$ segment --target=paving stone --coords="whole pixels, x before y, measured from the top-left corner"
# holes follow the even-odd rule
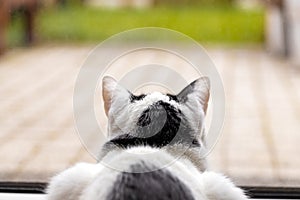
[[[236,48],[215,47],[208,48],[208,52],[213,60],[221,76],[226,96],[226,115],[222,134],[217,144],[209,156],[211,169],[221,172],[230,177],[239,184],[246,185],[287,185],[300,186],[300,161],[298,157],[300,150],[298,143],[300,139],[300,73],[292,68],[287,61],[272,57],[261,49],[257,48]],[[14,50],[0,58],[0,180],[47,181],[53,175],[77,162],[97,162],[83,147],[76,131],[73,113],[73,92],[76,79],[82,63],[93,46],[42,46],[28,49]],[[136,66],[140,66],[150,61],[154,63],[160,61],[163,65],[172,66],[176,72],[192,80],[198,76],[194,69],[189,68],[189,64],[184,62],[180,59],[166,53],[148,52],[148,58],[143,58],[143,52],[136,52],[116,61],[107,73],[116,74],[115,78],[119,79]],[[97,117],[103,131],[106,131],[106,118],[104,113],[100,87],[96,93],[98,101],[96,101]],[[142,80],[149,74],[142,74],[138,77]],[[107,52],[115,52],[114,47]],[[90,137],[91,142],[97,139]],[[99,143],[94,143],[96,149]]]

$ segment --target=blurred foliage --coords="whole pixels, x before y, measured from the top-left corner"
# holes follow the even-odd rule
[[[152,8],[143,9],[123,8],[107,9],[94,7],[76,6],[68,6],[63,8],[59,7],[41,10],[38,15],[36,23],[37,27],[36,31],[40,42],[99,42],[115,34],[129,29],[149,26],[156,27],[170,28],[183,33],[198,41],[210,43],[261,43],[264,38],[264,10],[246,10],[240,9],[230,6],[207,7],[203,6],[174,7],[160,6]],[[11,44],[15,44],[18,37],[21,24],[18,20],[14,20],[9,32]]]
[[[24,23],[23,18],[24,14],[24,10],[17,10],[11,13],[11,19],[12,23],[9,24],[8,35],[7,33],[9,46],[12,46],[23,45],[24,38],[24,34],[20,34],[24,32]]]
[[[224,5],[232,5],[234,2],[234,0],[154,0],[154,4],[157,5],[168,5],[175,6],[173,5],[182,6],[182,5],[189,6],[206,6],[211,5],[209,6],[214,6],[219,5],[217,6]]]
[[[83,0],[57,0],[58,7],[59,6],[63,6],[61,7],[69,6],[80,5],[85,1]]]

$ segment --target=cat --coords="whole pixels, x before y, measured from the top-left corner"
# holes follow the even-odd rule
[[[102,91],[105,112],[108,118],[108,128],[109,140],[103,145],[99,154],[100,162],[96,164],[80,163],[60,173],[51,180],[47,189],[47,200],[54,200],[150,200],[246,200],[247,197],[242,190],[234,185],[231,180],[221,174],[213,172],[208,170],[206,160],[201,154],[205,148],[205,134],[204,121],[207,111],[210,93],[210,83],[208,77],[202,77],[194,81],[187,86],[177,95],[165,94],[155,92],[148,94],[135,95],[120,85],[113,77],[105,76],[102,82]]]

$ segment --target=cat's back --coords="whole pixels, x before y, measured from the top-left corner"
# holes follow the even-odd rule
[[[185,160],[180,158],[175,158],[167,152],[149,147],[137,147],[126,150],[111,152],[103,160],[103,164],[108,166],[101,171],[96,179],[87,187],[82,196],[86,200],[98,199],[109,200],[123,200],[131,199],[146,200],[150,199],[165,200],[183,200],[203,199],[201,192],[201,182],[195,178],[201,176],[197,169],[189,166],[192,165]]]

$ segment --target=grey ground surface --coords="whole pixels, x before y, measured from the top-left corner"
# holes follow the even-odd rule
[[[254,47],[240,48],[210,47],[207,51],[215,63],[224,83],[226,98],[226,116],[221,138],[210,155],[210,165],[213,170],[221,172],[232,178],[237,183],[243,185],[292,185],[300,186],[300,161],[299,157],[300,149],[300,70],[294,69],[285,61],[270,55],[262,49]],[[11,50],[0,58],[0,180],[29,181],[48,181],[51,176],[77,162],[96,162],[89,154],[81,144],[76,132],[73,114],[73,90],[80,66],[94,46],[44,46],[26,49]],[[189,72],[178,64],[176,60],[168,59],[166,63],[173,65],[184,74],[191,79],[193,75],[189,76]],[[144,58],[139,55],[132,55],[131,62],[138,62]],[[113,73],[123,73],[127,70],[123,69],[110,72]],[[154,53],[152,59],[164,59]],[[104,123],[106,117],[100,116],[100,121]],[[141,77],[148,75],[143,73]]]

